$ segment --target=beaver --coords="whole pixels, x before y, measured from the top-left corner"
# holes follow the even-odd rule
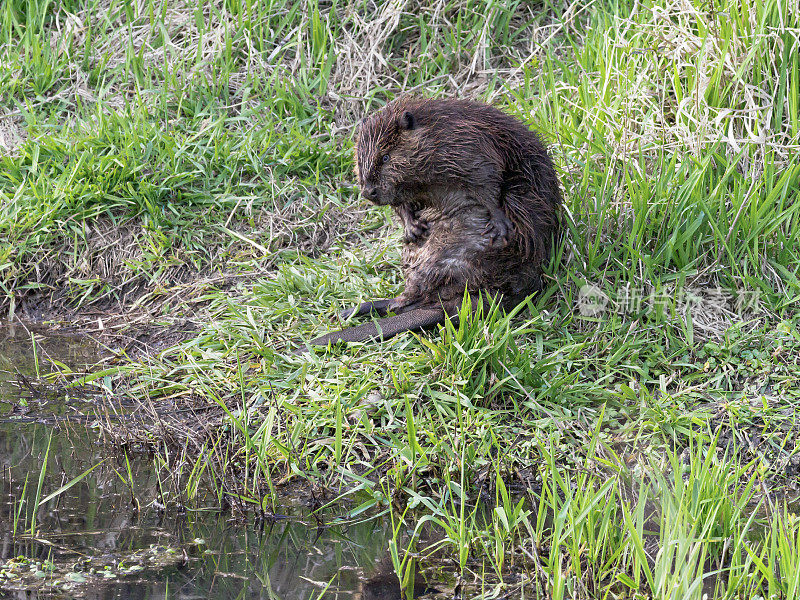
[[[374,204],[392,206],[403,226],[402,267],[406,289],[396,298],[369,301],[340,314],[344,318],[375,313],[384,319],[320,336],[309,343],[322,346],[335,341],[364,341],[377,338],[385,339],[404,331],[429,327],[457,314],[466,292],[476,301],[480,295],[497,298],[505,308],[512,307],[542,287],[542,265],[548,258],[559,227],[561,192],[553,163],[539,136],[518,119],[487,104],[466,100],[401,97],[360,122],[355,151],[355,173],[363,196]]]

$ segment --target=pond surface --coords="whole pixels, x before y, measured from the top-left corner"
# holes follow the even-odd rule
[[[344,525],[320,526],[299,500],[277,509],[285,518],[269,524],[258,524],[222,512],[163,507],[157,500],[159,486],[165,484],[151,458],[125,459],[102,444],[94,422],[114,416],[94,399],[55,391],[48,394],[40,382],[52,359],[78,369],[95,363],[101,354],[87,339],[49,336],[23,326],[1,326],[0,331],[0,597],[25,598],[259,598],[303,599],[318,598],[399,598],[395,575],[385,558],[391,528],[390,519],[379,517]],[[75,484],[70,482],[95,467]],[[335,515],[325,514],[325,520],[330,523]],[[68,489],[47,499],[64,486]]]

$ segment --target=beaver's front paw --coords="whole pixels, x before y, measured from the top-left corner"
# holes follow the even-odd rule
[[[417,243],[427,234],[429,227],[428,222],[421,219],[415,218],[407,223],[404,232],[403,241],[406,243]]]
[[[490,219],[485,228],[483,233],[489,236],[492,246],[499,248],[505,247],[510,242],[510,233],[511,223],[505,218],[500,219],[494,218],[495,219]]]

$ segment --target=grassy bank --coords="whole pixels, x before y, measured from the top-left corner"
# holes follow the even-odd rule
[[[154,446],[188,477],[184,500],[271,511],[274,486],[288,480],[310,480],[319,502],[351,502],[354,516],[381,506],[412,531],[432,523],[441,536],[437,556],[482,593],[546,593],[553,597],[794,597],[799,584],[800,524],[788,499],[796,494],[800,452],[797,446],[800,226],[800,55],[798,10],[776,0],[747,7],[735,2],[607,2],[533,5],[521,2],[189,3],[68,1],[36,4],[11,0],[0,15],[0,124],[6,153],[0,160],[0,280],[5,310],[32,313],[45,308],[143,312],[163,324],[189,318],[200,328],[190,339],[139,362],[125,362],[90,379],[113,396],[135,398],[150,415],[117,439]],[[392,296],[400,290],[398,236],[387,212],[366,206],[352,188],[351,127],[364,113],[403,91],[482,98],[542,130],[556,160],[565,192],[564,232],[550,266],[548,290],[509,317],[489,308],[433,333],[294,356],[294,342],[337,327],[337,310],[366,298]],[[406,557],[434,550],[413,542],[392,549],[400,576],[407,571]]]

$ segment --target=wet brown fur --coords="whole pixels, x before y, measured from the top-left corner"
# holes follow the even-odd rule
[[[469,101],[400,98],[365,119],[360,126],[356,148],[356,174],[363,194],[376,204],[393,206],[402,221],[405,233],[402,254],[405,289],[398,298],[365,303],[343,315],[394,312],[398,315],[377,321],[382,333],[372,323],[319,337],[311,343],[324,345],[332,341],[364,341],[430,325],[458,312],[466,288],[471,295],[498,296],[507,308],[541,288],[541,266],[548,258],[555,234],[558,230],[561,195],[555,170],[542,142],[523,122],[488,105]]]

